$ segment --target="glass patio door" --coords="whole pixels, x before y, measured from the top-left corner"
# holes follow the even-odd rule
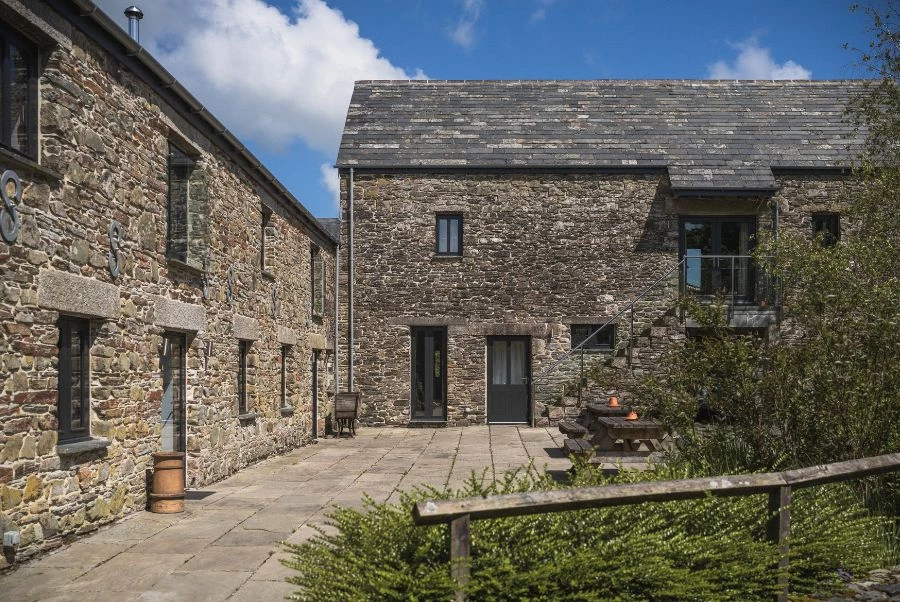
[[[756,217],[729,217],[686,217],[681,219],[681,257],[685,258],[684,275],[684,289],[686,293],[703,296],[724,295],[733,295],[737,300],[748,301],[753,299],[753,265],[750,257],[755,243]]]

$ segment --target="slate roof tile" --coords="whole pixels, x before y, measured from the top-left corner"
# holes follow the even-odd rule
[[[769,189],[775,185],[770,167],[832,168],[849,166],[861,150],[864,136],[843,120],[846,101],[863,87],[861,81],[730,81],[653,80],[549,81],[358,81],[349,107],[337,166],[408,168],[438,166],[491,168],[513,165],[539,168],[580,167],[668,167],[675,188]]]

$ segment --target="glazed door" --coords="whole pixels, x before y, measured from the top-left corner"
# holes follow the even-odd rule
[[[737,300],[745,301],[753,297],[754,267],[750,258],[755,242],[756,219],[752,217],[686,217],[681,219],[681,256],[686,259],[684,274],[685,291],[693,295],[710,296],[718,294],[734,295]]]
[[[165,334],[163,352],[161,359],[163,382],[163,394],[161,404],[162,442],[162,451],[185,451],[186,416],[185,411],[185,364],[186,338],[184,334],[174,333]]]
[[[446,419],[446,370],[447,336],[446,328],[429,328],[412,328],[411,333],[412,344],[411,355],[412,364],[411,371],[412,376],[411,391],[411,419],[415,421],[442,421]]]
[[[489,337],[487,356],[488,387],[487,416],[489,423],[527,423],[529,419],[529,404],[530,341],[529,337]]]

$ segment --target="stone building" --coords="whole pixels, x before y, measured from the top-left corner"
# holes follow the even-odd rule
[[[2,239],[0,249],[0,532],[20,532],[19,549],[4,549],[7,560],[26,557],[145,506],[147,470],[154,450],[186,450],[188,487],[202,487],[264,457],[308,442],[322,430],[333,389],[336,236],[319,223],[225,127],[155,60],[89,0],[0,0],[0,182]]]
[[[379,424],[543,423],[577,411],[571,386],[584,364],[621,367],[625,379],[654,368],[654,360],[667,346],[691,333],[692,323],[674,310],[679,293],[725,297],[731,326],[778,333],[780,311],[777,290],[750,256],[758,236],[787,228],[840,234],[840,204],[848,194],[847,170],[860,149],[861,137],[843,121],[843,110],[859,81],[365,81],[356,83],[337,162],[342,181],[342,284],[341,346],[347,350],[346,384],[362,393],[365,423]]]

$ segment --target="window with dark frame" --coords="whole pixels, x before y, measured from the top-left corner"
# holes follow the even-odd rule
[[[191,173],[195,166],[195,160],[170,143],[168,159],[168,180],[169,186],[168,209],[167,253],[168,257],[187,264],[189,260],[189,187]]]
[[[58,323],[59,332],[58,379],[58,439],[60,443],[73,442],[89,439],[90,382],[89,375],[90,322],[85,319],[69,317],[61,317]]]
[[[274,255],[274,227],[271,226],[273,212],[266,208],[262,208],[260,243],[260,267],[262,272],[267,273],[271,271]]]
[[[37,145],[38,97],[37,78],[38,52],[36,46],[18,35],[4,23],[0,23],[0,122],[0,146],[37,161]]]
[[[240,340],[239,345],[238,387],[238,414],[241,415],[248,413],[247,384],[247,359],[249,351],[250,341]]]
[[[573,324],[571,327],[571,347],[574,348],[587,339],[587,340],[581,348],[587,350],[610,350],[614,347],[615,331],[614,325],[610,324],[601,329],[602,324]],[[599,329],[597,333],[592,336],[590,335]]]
[[[836,245],[840,238],[839,214],[823,214],[813,214],[812,219],[813,233],[814,237],[821,238],[822,246],[828,247]]]
[[[461,215],[441,214],[436,215],[436,247],[435,251],[437,255],[454,256],[462,256],[462,224],[463,220]]]
[[[325,272],[324,259],[321,250],[315,246],[311,251],[311,259],[312,263],[311,270],[312,315],[316,317],[321,317],[324,315],[325,297]]]
[[[281,393],[280,408],[284,408],[288,407],[287,396],[287,362],[289,347],[284,344],[281,348],[281,364],[280,368],[281,374]]]

